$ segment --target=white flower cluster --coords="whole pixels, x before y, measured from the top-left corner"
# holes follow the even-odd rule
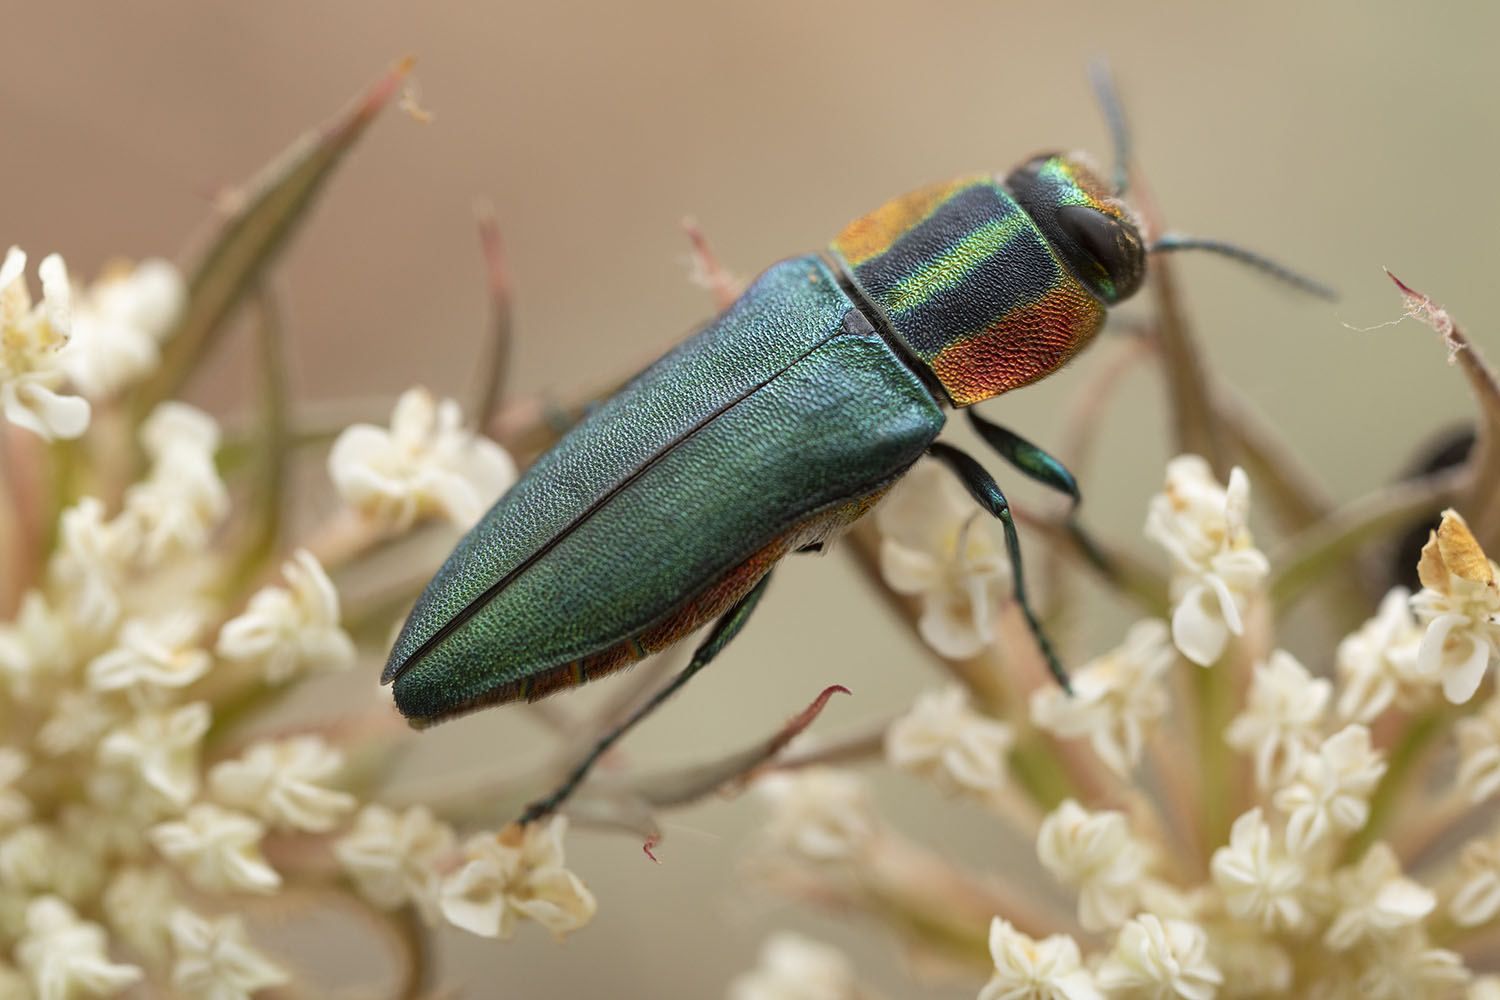
[[[1140,776],[1141,785],[1111,789],[1129,808],[1089,808],[1073,796],[1052,807],[1033,829],[1039,866],[1073,898],[1073,925],[1034,939],[1019,927],[1057,926],[1033,912],[999,914],[989,930],[993,973],[979,1000],[1250,997],[1288,994],[1380,1000],[1489,994],[1496,980],[1475,979],[1451,941],[1463,930],[1500,928],[1500,837],[1479,824],[1460,825],[1449,864],[1424,868],[1422,881],[1405,869],[1467,806],[1500,796],[1500,694],[1462,717],[1440,713],[1475,696],[1500,645],[1500,567],[1487,558],[1457,513],[1447,512],[1422,555],[1420,594],[1392,591],[1375,615],[1319,666],[1339,683],[1311,671],[1287,650],[1273,650],[1226,693],[1238,706],[1221,716],[1224,753],[1193,761],[1160,758],[1182,752],[1162,742],[1192,733],[1173,732],[1174,701],[1193,689],[1170,676],[1181,658],[1210,667],[1227,684],[1230,644],[1247,634],[1247,609],[1261,601],[1270,564],[1252,545],[1247,528],[1249,483],[1238,469],[1221,488],[1203,461],[1188,456],[1169,463],[1166,492],[1153,501],[1146,534],[1166,549],[1172,561],[1172,624],[1149,619],[1133,626],[1121,647],[1075,672],[1073,695],[1045,688],[1030,697],[1030,729],[976,714],[960,689],[927,695],[886,731],[886,758],[948,789],[983,796],[1007,780],[1006,754],[1044,739],[1085,740],[1112,783]],[[762,780],[774,806],[773,839],[791,858],[845,864],[857,884],[890,877],[862,860],[883,857],[893,837],[852,775],[824,769]],[[1451,719],[1458,767],[1424,781],[1445,805],[1424,825],[1420,810],[1405,825],[1369,827],[1394,753],[1434,731],[1409,725],[1418,710]],[[922,884],[903,889],[880,882],[880,904],[917,908],[900,919],[920,923],[934,882],[965,878],[930,856]],[[1200,802],[1188,786],[1162,791],[1162,781],[1202,782]],[[1215,800],[1228,807],[1216,834],[1211,824]],[[1182,849],[1197,837],[1198,861]]]
[[[589,921],[594,899],[563,863],[561,822],[456,842],[454,833],[418,806],[402,814],[360,802],[339,784],[346,760],[334,728],[228,744],[228,722],[301,678],[354,665],[356,646],[341,624],[340,597],[317,557],[298,549],[281,567],[281,580],[234,600],[230,494],[216,467],[220,428],[206,413],[172,401],[157,407],[137,429],[147,469],[138,482],[115,487],[113,503],[87,496],[58,513],[54,544],[10,621],[0,621],[0,973],[0,996],[55,1000],[116,996],[135,987],[195,1000],[236,1000],[288,982],[287,972],[252,945],[239,900],[281,893],[306,875],[301,867],[283,868],[268,841],[298,846],[287,857],[319,856],[323,883],[343,867],[360,893],[381,908],[412,905],[422,916],[490,936],[508,936],[522,916],[560,935]],[[46,302],[33,310],[14,274],[25,260],[14,252],[6,263],[0,380],[9,399],[31,407],[16,420],[40,432],[85,431],[59,422],[77,397],[48,396],[66,377],[89,394],[108,394],[155,365],[154,340],[176,306],[170,277],[152,266],[94,290],[74,317],[74,347],[88,346],[95,368],[73,367],[63,346],[68,291],[60,263],[43,263]],[[489,471],[509,464],[445,418],[438,439],[409,440],[405,461],[451,468],[464,456],[489,456]]]

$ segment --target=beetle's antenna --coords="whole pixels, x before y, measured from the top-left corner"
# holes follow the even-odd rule
[[[1091,59],[1088,66],[1089,76],[1112,138],[1115,162],[1113,179],[1116,196],[1125,194],[1128,184],[1131,149],[1129,131],[1122,104],[1108,62],[1102,56]]]
[[[1328,286],[1260,254],[1220,240],[1169,233],[1161,236],[1148,248],[1150,252],[1172,252],[1186,250],[1199,250],[1211,252],[1240,262],[1300,291],[1328,301],[1335,301],[1339,294]]]

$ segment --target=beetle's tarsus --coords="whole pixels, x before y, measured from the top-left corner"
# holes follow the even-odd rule
[[[604,735],[558,787],[550,795],[529,805],[518,820],[523,825],[542,819],[557,809],[576,789],[600,757],[631,729],[648,716],[717,656],[741,630],[764,593],[771,576],[768,572],[717,620],[709,635],[695,651],[688,665],[669,683],[616,727]]]
[[[955,473],[975,500],[1001,522],[1005,535],[1012,571],[1014,597],[1024,616],[1051,673],[1067,694],[1073,694],[1069,678],[1030,604],[1025,587],[1018,536],[1008,503],[997,483],[976,459],[959,449],[943,442],[935,442],[928,446],[929,454],[941,461]]]

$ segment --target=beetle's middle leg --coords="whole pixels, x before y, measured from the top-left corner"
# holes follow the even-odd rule
[[[601,756],[631,729],[643,720],[714,659],[742,629],[764,593],[771,576],[769,572],[719,617],[706,639],[698,646],[686,667],[668,684],[617,726],[604,735],[552,793],[528,806],[518,822],[526,824],[546,816],[560,806],[574,791]]]
[[[965,413],[978,435],[1005,460],[1024,474],[1043,485],[1068,495],[1072,499],[1074,509],[1081,501],[1081,494],[1075,477],[1060,461],[1045,451],[1011,431],[982,417],[970,407]]]
[[[1025,587],[1018,536],[1008,503],[995,480],[971,455],[943,442],[934,442],[928,446],[929,454],[946,464],[959,478],[974,499],[1001,522],[1005,535],[1012,571],[1014,596],[1034,636],[1052,674],[1065,691],[1071,692],[1070,680],[1030,604]]]

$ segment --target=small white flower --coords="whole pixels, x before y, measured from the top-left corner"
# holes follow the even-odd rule
[[[259,845],[265,831],[263,824],[252,817],[207,803],[199,803],[190,807],[182,820],[157,824],[149,830],[149,838],[160,854],[174,865],[197,887],[209,892],[239,891],[271,894],[281,885],[281,878],[262,856]]]
[[[269,683],[282,683],[304,670],[326,671],[351,667],[357,657],[353,641],[340,627],[340,609],[337,591],[314,556],[301,548],[282,566],[289,588],[267,586],[252,596],[245,612],[225,624],[218,635],[217,652],[223,658],[236,662],[257,664]]]
[[[170,932],[175,959],[171,973],[172,985],[185,996],[194,1000],[248,1000],[254,992],[288,982],[286,974],[250,945],[242,920],[236,916],[206,919],[185,908],[178,908],[170,918]]]
[[[133,524],[123,519],[106,520],[103,502],[93,497],[84,497],[74,506],[63,511],[59,519],[58,544],[49,565],[49,572],[56,594],[64,595],[59,607],[65,611],[72,625],[90,635],[107,635],[113,631],[119,619],[122,603],[121,594],[139,538]]]
[[[1341,688],[1336,710],[1341,718],[1369,724],[1393,704],[1405,706],[1416,704],[1422,692],[1430,689],[1431,679],[1421,678],[1416,671],[1418,644],[1422,635],[1410,608],[1410,593],[1399,587],[1388,592],[1382,600],[1377,615],[1339,643],[1336,660]]]
[[[171,876],[161,868],[131,868],[121,869],[109,883],[102,896],[103,911],[112,931],[119,936],[144,958],[158,966],[165,964],[170,953],[169,919],[178,906]]]
[[[34,308],[25,279],[26,253],[12,246],[0,267],[0,411],[11,422],[46,439],[78,437],[89,426],[90,404],[81,397],[60,394],[56,391],[66,379],[65,369],[69,353],[75,348],[69,341],[71,325],[71,292],[63,259],[54,253],[43,259],[38,268],[44,300]]]
[[[36,746],[49,756],[58,757],[91,749],[109,732],[122,724],[125,720],[123,708],[103,699],[95,692],[85,689],[64,689],[53,699],[51,711],[39,730],[36,739]]]
[[[1253,923],[1267,931],[1300,928],[1308,917],[1300,897],[1309,873],[1298,860],[1288,856],[1274,845],[1271,831],[1264,821],[1258,807],[1240,816],[1232,826],[1229,845],[1216,849],[1211,860],[1211,872],[1222,893],[1226,910],[1237,919]]]
[[[728,1000],[853,1000],[857,995],[854,968],[848,957],[834,947],[782,930],[770,936],[763,945],[757,967],[736,977],[728,989]]]
[[[1325,944],[1334,951],[1345,951],[1366,940],[1378,941],[1396,932],[1418,926],[1436,907],[1436,894],[1402,875],[1399,858],[1386,843],[1376,843],[1369,848],[1358,863],[1334,872],[1332,880],[1333,900],[1337,908],[1323,938]]]
[[[450,828],[437,820],[425,806],[414,806],[399,814],[383,805],[368,805],[359,813],[352,831],[334,844],[334,851],[345,871],[353,880],[360,894],[380,908],[394,909],[411,901],[428,924],[436,923],[439,913],[438,899],[440,890],[439,863],[455,849],[455,836]]]
[[[389,531],[404,531],[419,519],[439,515],[464,528],[475,522],[487,506],[517,479],[514,461],[497,443],[464,429],[459,405],[449,398],[438,402],[423,387],[406,391],[395,405],[389,430],[366,424],[351,425],[337,438],[329,456],[328,469],[339,495],[351,506]]]
[[[1500,975],[1491,974],[1475,978],[1470,985],[1467,995],[1468,1000],[1500,1000]]]
[[[479,834],[464,844],[465,864],[443,880],[440,905],[443,916],[452,924],[481,936],[508,939],[513,933],[518,916],[533,919],[558,938],[585,925],[597,912],[594,897],[576,876],[565,868],[562,842],[567,820],[558,816],[545,824],[533,823],[523,828],[512,825],[499,834]]]
[[[1247,526],[1250,484],[1242,469],[1233,468],[1227,489],[1220,487],[1207,461],[1196,455],[1182,455],[1168,462],[1165,490],[1151,500],[1145,527],[1146,536],[1166,549],[1173,566],[1170,594],[1173,603],[1172,636],[1180,651],[1191,661],[1207,667],[1221,656],[1231,634],[1243,634],[1243,616],[1250,596],[1259,590],[1270,570],[1265,556],[1254,548]]]
[[[1068,935],[1053,935],[1039,942],[1018,931],[1008,922],[996,916],[991,923],[988,946],[996,969],[987,984],[980,991],[978,1000],[1104,1000],[1104,995],[1095,983],[1093,975],[1083,967],[1079,945]]]
[[[68,352],[65,366],[70,378],[86,397],[104,399],[155,371],[160,359],[159,345],[171,328],[186,297],[185,283],[176,268],[168,262],[154,257],[134,266],[114,265],[77,300],[72,326],[73,348]]]
[[[106,764],[125,765],[138,774],[145,783],[177,806],[186,805],[198,791],[198,755],[201,741],[211,723],[211,711],[205,702],[194,702],[176,709],[140,713],[124,726],[111,732],[99,745],[99,759]]]
[[[54,612],[41,592],[32,589],[24,595],[13,622],[0,623],[0,681],[16,701],[23,703],[41,700],[51,692],[52,682],[67,675],[74,668],[74,655],[66,624],[61,616]]]
[[[343,768],[342,755],[316,734],[278,741],[254,743],[239,759],[221,762],[210,771],[209,782],[214,796],[223,803],[253,813],[274,826],[313,832],[327,832],[357,804],[353,795],[323,786]]]
[[[1460,955],[1450,950],[1432,947],[1423,928],[1413,927],[1389,936],[1378,948],[1370,949],[1366,956],[1369,963],[1362,969],[1358,985],[1358,996],[1370,1000],[1405,1000],[1420,998],[1453,996],[1472,977]]]
[[[1455,922],[1461,926],[1476,926],[1486,922],[1500,912],[1500,835],[1472,840],[1463,846],[1460,856],[1457,888],[1449,904],[1449,912]]]
[[[145,567],[154,568],[173,556],[202,551],[229,510],[228,492],[213,461],[221,439],[217,423],[208,414],[186,404],[170,401],[159,404],[141,426],[140,437],[153,465],[148,477],[126,489],[122,519],[133,524],[140,537],[139,558]]]
[[[1097,970],[1097,982],[1107,992],[1132,997],[1168,998],[1177,997],[1187,1000],[1213,1000],[1223,980],[1222,972],[1207,958],[1207,936],[1201,927],[1186,921],[1159,918],[1149,912],[1127,922],[1120,930],[1114,947]]]
[[[1425,629],[1418,652],[1418,668],[1423,674],[1440,678],[1445,697],[1454,704],[1466,702],[1475,694],[1490,661],[1500,654],[1500,585],[1496,581],[1497,566],[1489,560],[1461,517],[1448,509],[1422,552],[1417,572],[1425,588],[1412,598],[1412,606]]]
[[[953,476],[935,462],[921,462],[898,484],[875,511],[876,524],[882,534],[880,570],[887,584],[898,593],[919,597],[923,608],[917,624],[920,637],[938,653],[953,660],[973,657],[995,640],[994,616],[1010,589],[1010,565],[990,534],[988,521],[960,491]]]
[[[1348,835],[1363,827],[1369,818],[1369,799],[1387,767],[1380,754],[1372,748],[1369,728],[1359,724],[1351,724],[1324,741],[1317,752],[1304,755],[1291,783],[1277,790],[1274,797],[1275,806],[1288,818],[1285,835],[1287,850],[1294,855],[1307,851],[1330,835]]]
[[[33,899],[26,911],[26,932],[15,947],[15,955],[20,967],[26,974],[37,1000],[73,1000],[81,996],[112,997],[140,980],[143,972],[137,967],[108,961],[106,933],[98,925],[79,919],[72,907],[57,897],[44,896]]]
[[[1332,684],[1325,679],[1314,679],[1291,654],[1277,650],[1263,663],[1256,666],[1244,710],[1230,723],[1225,736],[1226,742],[1235,749],[1252,754],[1257,782],[1262,788],[1274,789],[1283,785],[1299,770],[1303,755],[1317,739],[1325,710],[1332,694]]]
[[[993,792],[1005,783],[1006,758],[1015,737],[1010,726],[980,714],[969,707],[965,690],[955,685],[944,690],[921,695],[911,710],[888,728],[885,740],[885,752],[890,763],[928,776],[950,793],[969,792]]]
[[[1149,859],[1148,849],[1131,834],[1125,814],[1112,811],[1090,813],[1072,799],[1065,801],[1044,819],[1037,838],[1037,851],[1040,862],[1060,883],[1079,890],[1079,921],[1085,930],[1098,932],[1118,927],[1135,912]]]
[[[125,622],[120,631],[116,647],[97,657],[89,664],[87,674],[90,687],[99,692],[133,690],[149,698],[184,687],[203,677],[212,665],[211,655],[196,644],[203,626],[200,619],[192,613],[181,612],[153,620],[133,619]]]
[[[809,767],[790,772],[774,772],[759,779],[755,786],[757,793],[769,803],[772,813],[767,825],[767,835],[779,849],[816,861],[837,861],[853,857],[876,832],[876,819],[865,782],[853,773],[824,767]]]
[[[1459,749],[1457,781],[1472,803],[1478,804],[1487,800],[1500,791],[1500,696],[1492,696],[1478,713],[1458,720],[1455,725]]]
[[[1291,993],[1297,970],[1290,953],[1272,937],[1239,922],[1221,921],[1215,925],[1209,936],[1208,956],[1223,978],[1223,995],[1227,998],[1253,998],[1286,996]],[[1165,920],[1168,915],[1158,914]]]
[[[1118,775],[1124,776],[1140,761],[1147,728],[1166,714],[1170,701],[1164,677],[1177,658],[1166,624],[1151,618],[1134,624],[1120,647],[1074,672],[1071,695],[1055,686],[1039,687],[1031,696],[1030,708],[1033,721],[1040,727],[1066,739],[1087,737],[1099,758]]]

